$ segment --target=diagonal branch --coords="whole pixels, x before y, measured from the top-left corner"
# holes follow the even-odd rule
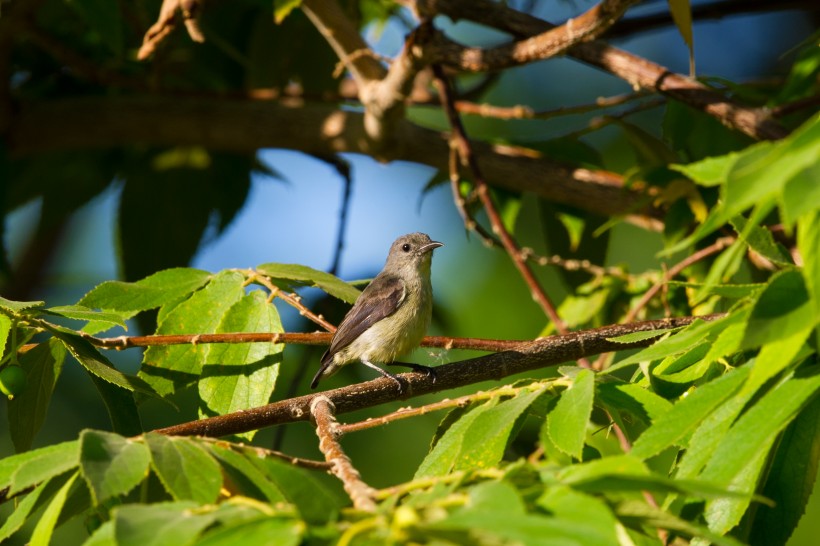
[[[435,384],[425,374],[411,373],[400,374],[407,386],[403,395],[398,395],[393,380],[382,378],[341,388],[280,401],[256,408],[158,429],[157,432],[172,435],[198,435],[216,437],[245,432],[270,426],[310,419],[310,405],[317,396],[326,396],[335,406],[337,415],[396,401],[490,380],[496,380],[513,375],[587,357],[604,352],[624,350],[652,345],[654,339],[643,340],[632,343],[617,343],[609,339],[629,333],[673,328],[688,325],[696,319],[711,320],[722,318],[724,313],[697,317],[682,317],[610,326],[522,342],[515,347],[505,351],[449,364],[438,366]]]
[[[767,109],[746,107],[689,77],[674,73],[662,66],[645,59],[599,41],[577,43],[567,51],[567,55],[593,65],[626,81],[635,88],[641,88],[661,93],[712,116],[728,127],[742,132],[756,139],[781,139],[789,132],[773,118]],[[541,34],[556,27],[552,24],[531,15],[511,9],[504,4],[485,0],[420,0],[416,3],[422,5],[424,13],[447,15],[454,20],[466,19],[507,32],[519,39]],[[455,65],[470,71],[469,63],[460,62]]]

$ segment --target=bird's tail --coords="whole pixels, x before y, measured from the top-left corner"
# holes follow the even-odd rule
[[[333,362],[333,357],[329,358],[329,351],[326,351],[323,355],[321,359],[321,365],[319,369],[313,378],[310,385],[311,390],[317,387],[319,381],[330,366]]]

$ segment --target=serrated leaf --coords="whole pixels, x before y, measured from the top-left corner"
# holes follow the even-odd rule
[[[290,281],[300,285],[306,285],[318,287],[330,295],[351,304],[355,302],[361,292],[354,287],[329,273],[298,264],[267,263],[257,267],[256,271],[275,279]]]
[[[720,185],[725,182],[732,167],[736,161],[740,154],[738,153],[731,153],[726,155],[715,157],[709,157],[699,161],[685,165],[679,164],[670,164],[668,168],[682,173],[699,185],[708,187]]]
[[[242,454],[222,445],[206,445],[207,449],[219,460],[224,471],[232,473],[231,477],[234,484],[245,485],[261,493],[268,502],[273,504],[286,501],[286,497],[274,483],[270,480],[266,474],[250,461],[248,457],[257,457],[253,453]],[[244,492],[245,496],[250,496],[248,492]],[[237,477],[237,473],[241,478]]]
[[[429,477],[447,475],[457,463],[464,441],[464,436],[474,422],[498,403],[498,398],[492,398],[485,403],[475,408],[463,415],[447,429],[419,466],[414,476],[415,479]]]
[[[10,433],[16,451],[21,452],[30,449],[34,438],[44,422],[55,385],[61,371],[66,352],[63,344],[53,338],[47,342],[41,343],[21,356],[19,362],[26,372],[27,387],[8,402],[8,417]]]
[[[52,445],[39,449],[0,459],[0,489],[9,487],[8,495],[12,495],[36,484],[40,483],[74,468],[79,463],[79,444],[76,440]]]
[[[808,326],[793,332],[786,331],[783,338],[763,346],[755,359],[750,376],[745,385],[743,390],[755,391],[770,379],[789,367],[794,361],[811,332],[812,327]]]
[[[754,296],[765,288],[766,284],[762,283],[734,284],[719,284],[707,286],[703,283],[676,281],[669,281],[667,284],[671,287],[681,287],[698,289],[699,294],[706,296],[716,295],[724,298],[737,299]]]
[[[135,282],[107,281],[94,288],[80,300],[79,304],[86,307],[120,312],[127,316],[132,316],[138,312],[156,308],[170,302],[175,301],[199,289],[213,276],[205,271],[188,268],[174,268],[161,271]]]
[[[228,310],[245,295],[244,276],[235,272],[226,271],[215,275],[206,286],[178,305],[164,317],[157,329],[156,334],[191,334],[214,333]],[[162,395],[170,394],[196,380],[201,373],[203,364],[211,347],[207,344],[189,344],[191,345],[153,346],[145,351],[139,376]]]
[[[285,519],[265,517],[252,521],[246,522],[226,528],[221,528],[206,534],[197,541],[197,546],[233,546],[237,544],[274,544],[278,546],[296,546],[302,543],[301,539],[306,527],[304,523],[290,519]]]
[[[674,332],[683,328],[664,328],[655,330],[634,332],[611,338],[607,338],[607,341],[617,343],[630,344],[641,341],[658,337],[670,332]]]
[[[284,344],[261,343],[217,344],[210,347],[198,386],[200,399],[204,405],[204,413],[208,415],[218,415],[265,405],[273,392],[278,375]],[[277,311],[261,291],[255,290],[238,301],[226,313],[217,329],[217,333],[238,332],[282,332],[283,328]],[[253,438],[254,431],[242,435],[249,440]]]
[[[765,486],[761,494],[775,502],[773,506],[760,506],[755,516],[749,542],[754,546],[763,546],[777,544],[786,544],[804,513],[813,490],[820,460],[820,398],[815,398],[788,427],[779,442],[776,455],[768,471]]]
[[[105,406],[111,422],[113,431],[124,436],[133,436],[143,433],[143,428],[133,392],[91,374],[92,381]]]
[[[785,248],[774,240],[773,236],[771,231],[759,225],[750,225],[745,218],[741,216],[736,216],[731,222],[738,234],[744,236],[746,243],[755,251],[773,263],[783,266],[789,266],[794,264],[793,260]]]
[[[701,475],[702,479],[729,486],[736,490],[753,492],[768,452],[779,433],[792,421],[820,387],[820,375],[791,379],[770,391],[739,418],[722,440]],[[748,500],[724,499],[707,502],[705,516],[711,530],[724,534],[739,523],[748,506]]]
[[[222,485],[222,478],[219,465],[207,451],[193,440],[182,437],[169,437],[154,433],[148,433],[143,437],[151,452],[152,467],[167,491],[176,500],[192,500],[200,504],[209,504],[215,501]]]
[[[522,392],[513,398],[502,401],[492,408],[485,412],[471,424],[465,432],[461,450],[454,467],[455,470],[468,470],[491,467],[497,465],[503,457],[510,435],[517,420],[538,397],[544,392],[545,388],[530,391]]]
[[[621,384],[603,382],[597,386],[596,396],[600,402],[604,404],[611,413],[625,411],[639,418],[646,424],[650,424],[672,408],[673,404],[651,391],[639,385],[631,383]]]
[[[559,519],[569,522],[574,522],[579,529],[583,529],[584,535],[580,543],[589,546],[597,545],[606,546],[618,543],[616,527],[618,523],[610,507],[602,499],[562,486],[549,488],[537,499],[536,504]]]
[[[7,518],[0,527],[0,542],[4,541],[20,529],[28,520],[29,515],[40,506],[40,499],[48,499],[50,495],[54,494],[49,480],[41,483],[17,503],[14,511]]]
[[[0,313],[0,355],[4,355],[6,346],[8,339],[12,326],[12,321],[7,315]]]
[[[820,323],[820,253],[815,250],[820,247],[820,210],[816,210],[812,213],[805,215],[798,224],[797,235],[797,246],[801,253],[804,263],[802,272],[804,277],[806,289],[809,294],[813,313],[813,320],[815,324]],[[820,328],[814,332],[816,345],[820,347]]]
[[[48,546],[51,541],[52,534],[64,505],[70,489],[80,472],[74,472],[62,486],[51,501],[38,522],[32,534],[30,542],[30,546]]]
[[[93,346],[87,340],[71,331],[60,328],[49,328],[50,332],[65,345],[69,352],[88,372],[101,379],[127,390],[139,393],[156,398],[157,393],[139,377],[126,374],[118,370]]]
[[[721,402],[734,393],[748,376],[749,371],[746,367],[734,369],[721,377],[697,388],[675,404],[672,409],[661,416],[641,435],[633,445],[631,453],[636,457],[647,459],[659,453],[671,445],[683,445],[684,439],[696,429],[700,424]]]
[[[111,312],[97,311],[81,305],[68,305],[48,308],[43,310],[44,313],[77,320],[91,321],[108,323],[126,328],[125,319],[123,315]]]
[[[323,524],[334,519],[342,508],[349,503],[349,498],[344,498],[337,494],[313,476],[310,472],[274,457],[268,457],[264,458],[253,454],[248,454],[247,458],[264,473],[267,477],[282,493],[288,502],[295,506],[302,518],[309,524]]]
[[[171,502],[146,505],[125,505],[115,509],[113,517],[115,538],[117,546],[177,546],[194,544],[197,536],[215,521],[215,516],[212,512],[196,511],[199,506],[194,502]]]
[[[820,186],[816,182],[820,177],[820,164],[815,163],[796,173],[792,178],[787,181],[779,198],[783,225],[790,229],[798,219],[804,216],[809,216],[820,207]]]
[[[701,537],[719,546],[741,546],[741,543],[732,537],[722,536],[669,513],[644,502],[638,501],[628,501],[619,504],[616,508],[616,515],[622,520],[630,521],[651,527],[662,528],[692,537]]]
[[[588,370],[582,370],[574,380],[572,385],[561,394],[553,410],[548,414],[546,424],[547,432],[552,441],[560,450],[577,459],[581,459],[586,433],[587,426],[592,411],[595,387],[595,374]]]
[[[9,300],[1,296],[0,297],[0,308],[14,314],[18,314],[22,312],[36,310],[45,306],[45,302],[41,301],[32,301],[22,302]]]
[[[101,431],[85,430],[80,434],[80,469],[91,493],[94,504],[98,505],[112,497],[126,494],[146,478],[151,457],[148,449],[144,443],[115,434]]]

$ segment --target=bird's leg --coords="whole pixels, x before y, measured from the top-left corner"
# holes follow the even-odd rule
[[[383,376],[387,378],[391,379],[396,382],[398,386],[399,394],[403,394],[405,390],[405,384],[404,380],[372,363],[365,359],[361,359],[361,363],[373,369]]]
[[[415,372],[425,374],[429,380],[430,379],[432,383],[435,383],[437,378],[437,374],[435,369],[431,367],[413,363],[392,362],[386,364],[393,366],[401,366],[411,368]]]

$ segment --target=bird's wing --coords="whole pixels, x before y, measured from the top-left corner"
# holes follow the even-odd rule
[[[398,277],[387,275],[376,277],[366,288],[341,323],[333,337],[329,348],[322,358],[322,363],[331,360],[334,354],[351,343],[375,323],[393,314],[406,296],[406,288],[404,282]]]

